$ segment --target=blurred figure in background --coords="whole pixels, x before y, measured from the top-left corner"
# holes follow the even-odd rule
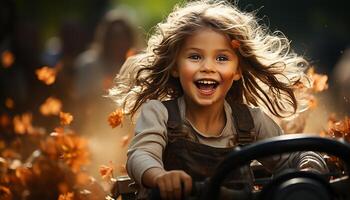
[[[79,98],[93,97],[94,95],[98,94],[102,95],[106,85],[106,81],[110,81],[119,70],[126,58],[128,51],[134,47],[135,43],[135,35],[134,30],[129,21],[116,10],[112,10],[106,14],[98,26],[92,43],[90,48],[81,54],[76,61],[77,78],[76,85],[76,91]]]
[[[74,128],[80,134],[88,138],[91,151],[91,164],[88,169],[95,177],[99,177],[98,170],[99,166],[112,162],[118,166],[115,173],[122,173],[122,168],[118,170],[126,160],[126,146],[132,126],[126,119],[122,126],[114,129],[108,124],[108,115],[114,111],[116,107],[114,102],[104,96],[111,85],[114,77],[119,71],[121,66],[126,59],[138,45],[138,39],[134,24],[131,17],[132,10],[118,8],[118,9],[107,12],[101,20],[96,29],[93,41],[90,48],[77,57],[75,68],[76,75],[75,84],[76,105],[73,112],[74,118]]]
[[[95,108],[100,109],[101,104],[100,104],[106,89],[110,87],[115,74],[117,74],[128,53],[132,52],[136,44],[136,40],[135,31],[129,20],[118,10],[111,10],[106,14],[98,25],[95,34],[94,39],[89,49],[84,52],[77,58],[75,68],[76,72],[75,87],[75,93],[77,100],[77,105],[82,109],[79,109],[79,115],[75,115],[81,119],[78,120],[82,126],[85,126],[85,119],[89,118],[91,114],[96,114]]]

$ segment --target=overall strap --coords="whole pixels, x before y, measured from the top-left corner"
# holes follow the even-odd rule
[[[177,99],[172,99],[174,100],[162,101],[163,104],[166,108],[168,112],[168,116],[167,127],[170,129],[175,129],[179,127],[181,127],[182,122],[179,109],[177,102]]]
[[[237,133],[236,142],[239,145],[246,145],[251,143],[255,141],[256,137],[255,133],[253,133],[254,123],[252,116],[247,105],[243,104],[234,103],[232,106],[232,116],[233,116],[236,129]]]

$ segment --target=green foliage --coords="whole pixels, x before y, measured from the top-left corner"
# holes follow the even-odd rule
[[[123,0],[113,0],[114,5],[116,6],[121,5],[125,5],[132,8],[135,11],[140,24],[142,24],[142,28],[147,32],[154,26],[159,22],[164,19],[171,10],[172,10],[173,6],[182,1],[176,0]]]

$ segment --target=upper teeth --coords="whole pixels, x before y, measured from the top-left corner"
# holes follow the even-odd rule
[[[215,81],[205,80],[199,80],[198,83],[203,84],[216,84],[216,82]]]

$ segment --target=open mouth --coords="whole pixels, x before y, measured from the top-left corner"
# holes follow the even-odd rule
[[[220,83],[214,80],[204,79],[200,79],[202,80],[198,80],[194,82],[197,88],[201,90],[212,90],[216,88],[219,84]]]

